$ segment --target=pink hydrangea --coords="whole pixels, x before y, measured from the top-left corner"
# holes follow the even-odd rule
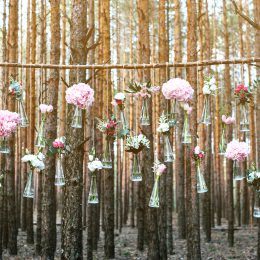
[[[235,119],[229,116],[230,117],[226,117],[225,115],[222,115],[222,122],[228,125],[232,124],[233,122],[234,124]]]
[[[64,147],[64,144],[61,140],[57,139],[55,139],[52,144],[54,148],[61,149],[65,148]]]
[[[39,108],[42,114],[43,113],[49,113],[53,111],[53,106],[51,105],[44,104],[40,104]]]
[[[67,103],[72,104],[79,107],[81,109],[86,109],[86,108],[91,106],[94,101],[94,91],[88,84],[82,83],[77,83],[79,84],[75,84],[66,90],[66,99]]]
[[[11,112],[7,110],[0,110],[0,136],[3,137],[9,137],[12,133],[16,131],[17,128],[21,121],[19,114],[15,113],[16,112]]]
[[[232,160],[239,161],[243,161],[248,156],[249,152],[249,148],[247,143],[245,142],[240,142],[236,140],[234,140],[227,144],[227,148],[225,153],[225,157]]]
[[[175,99],[178,101],[182,102],[186,102],[191,99],[192,99],[194,91],[192,87],[190,85],[188,81],[178,78],[173,78],[163,84],[162,88],[162,92],[165,98],[168,99]]]

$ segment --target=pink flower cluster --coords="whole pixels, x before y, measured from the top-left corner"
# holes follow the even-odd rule
[[[222,115],[222,122],[226,124],[227,125],[229,125],[235,122],[235,119],[231,117],[232,116],[227,117],[224,115]]]
[[[81,109],[86,109],[86,108],[91,106],[94,101],[94,91],[88,84],[82,83],[77,83],[79,84],[75,84],[66,90],[66,99],[67,103],[72,104],[80,108]]]
[[[249,101],[250,97],[251,99],[252,94],[249,92],[248,87],[242,84],[241,84],[237,86],[236,86],[234,91],[235,93],[235,95],[238,99],[239,97],[240,103],[250,102]]]
[[[235,93],[240,93],[241,91],[246,92],[248,91],[248,87],[242,84],[241,84],[235,87]]]
[[[60,139],[55,139],[52,144],[54,148],[59,149],[64,149],[65,145]]]
[[[150,98],[152,93],[155,93],[159,92],[160,88],[160,86],[153,86],[149,88],[145,87],[147,86],[142,86],[142,89],[138,92],[137,92],[133,95],[135,95],[135,97],[141,96],[139,97],[146,98]]]
[[[237,161],[243,161],[248,156],[249,152],[249,148],[247,143],[245,142],[240,142],[236,140],[234,140],[227,144],[227,147],[225,155],[226,158]]]
[[[7,110],[0,110],[0,136],[3,137],[8,137],[14,132],[15,132],[21,120],[19,114],[15,113],[16,112],[11,112]]]
[[[193,109],[191,106],[190,107],[188,103],[185,103],[183,106],[183,108],[186,112],[187,114],[191,114],[191,113]]]
[[[157,170],[158,173],[161,174],[166,170],[166,165],[164,164],[159,164]]]
[[[196,147],[192,149],[192,157],[195,161],[199,161],[203,159],[205,156],[204,150],[203,152],[199,146],[196,146]]]
[[[166,99],[176,99],[176,100],[181,102],[185,102],[191,99],[192,99],[194,91],[192,87],[190,85],[188,81],[178,78],[173,78],[163,84],[162,88],[162,92],[163,94]]]
[[[42,114],[43,113],[49,113],[53,111],[53,106],[52,105],[40,104],[39,108]]]

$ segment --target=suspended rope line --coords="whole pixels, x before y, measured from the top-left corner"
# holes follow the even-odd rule
[[[0,67],[17,67],[22,68],[20,67],[27,68],[40,68],[47,69],[51,68],[64,69],[117,69],[135,69],[154,68],[175,67],[188,67],[207,66],[211,65],[232,64],[248,64],[258,62],[260,62],[260,57],[251,57],[251,58],[219,60],[206,60],[197,62],[197,61],[190,62],[172,63],[167,63],[144,64],[96,64],[90,65],[88,64],[84,65],[76,64],[72,65],[54,64],[32,64],[12,63],[4,62],[0,63]]]

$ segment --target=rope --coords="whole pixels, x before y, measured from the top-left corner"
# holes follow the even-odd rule
[[[231,59],[223,60],[206,60],[198,62],[196,61],[191,62],[173,63],[166,63],[144,64],[96,64],[92,65],[88,64],[84,65],[75,65],[53,64],[32,64],[12,63],[4,62],[0,63],[0,67],[12,67],[38,69],[36,68],[48,69],[52,68],[63,69],[98,69],[102,70],[107,69],[142,69],[146,68],[151,69],[155,68],[176,67],[188,67],[205,66],[225,64],[248,64],[258,62],[260,62],[260,57],[250,57],[252,58],[235,59],[229,60]]]

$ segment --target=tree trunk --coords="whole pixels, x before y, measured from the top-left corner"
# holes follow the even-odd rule
[[[82,209],[81,205],[82,201],[83,165],[83,150],[80,144],[83,142],[84,134],[83,129],[76,129],[71,127],[71,122],[73,117],[74,107],[68,106],[67,120],[66,125],[66,138],[69,144],[73,145],[75,147],[65,159],[65,174],[66,184],[64,187],[64,199],[62,217],[62,252],[61,259],[82,259]],[[87,55],[86,50],[86,0],[72,0],[71,21],[71,37],[70,41],[71,55],[71,64],[85,64]],[[76,71],[70,70],[70,84],[79,83],[76,81],[85,82],[85,70],[80,70]]]
[[[17,254],[17,228],[16,224],[15,203],[15,192],[14,194],[15,186],[15,138],[13,134],[9,139],[10,151],[6,158],[7,192],[8,227],[8,248],[11,255]],[[18,1],[14,0],[9,0],[9,19],[8,30],[9,28],[8,37],[8,51],[9,57],[7,61],[16,63],[18,60]],[[8,96],[7,103],[7,109],[10,111],[15,111],[15,99],[12,98],[12,96]],[[9,68],[9,75],[15,78],[17,73],[17,68]]]
[[[43,191],[42,212],[43,210],[42,219],[42,254],[43,258],[54,259],[55,252],[56,246],[56,206],[55,177],[55,156],[47,156],[45,162],[45,168],[43,178]],[[55,109],[47,117],[45,125],[46,131],[46,136],[47,140],[54,140],[57,136],[57,117],[58,113],[57,110],[58,100],[59,78],[59,70],[55,69],[51,69],[48,81],[47,98],[47,104],[51,104]],[[50,63],[55,64],[60,63],[60,0],[50,0],[51,16],[51,44]]]
[[[187,208],[189,208],[188,222],[187,243],[188,252],[187,257],[189,259],[201,259],[200,240],[200,234],[199,211],[199,203],[197,191],[197,182],[195,162],[194,160],[191,160],[190,165],[190,171],[187,172]],[[197,61],[197,29],[196,0],[187,0],[187,61]],[[191,147],[195,147],[197,143],[197,112],[196,108],[197,100],[197,72],[196,68],[187,68],[187,79],[191,85],[194,89],[194,95],[191,104],[194,110],[192,112],[190,117],[190,121],[192,140]],[[190,152],[186,155],[189,156]]]

